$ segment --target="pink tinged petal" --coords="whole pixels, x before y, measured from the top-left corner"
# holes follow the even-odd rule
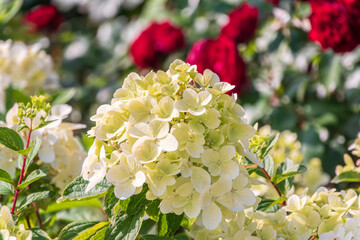
[[[207,189],[210,185],[211,181],[211,178],[208,172],[205,170],[199,167],[192,167],[192,171],[191,182],[194,188],[197,192],[201,193]]]
[[[176,138],[171,134],[168,134],[166,137],[158,141],[158,143],[162,150],[170,152],[175,151],[178,149],[178,142]]]
[[[115,185],[114,192],[115,196],[121,200],[127,199],[128,198],[132,196],[135,192],[136,187],[129,182],[125,182],[125,183]]]
[[[50,163],[54,161],[55,159],[55,153],[53,149],[47,144],[43,144],[40,148],[39,152],[38,153],[40,160],[46,163]]]
[[[222,213],[220,208],[213,202],[211,202],[209,206],[204,210],[203,209],[202,217],[203,223],[206,229],[211,230],[212,230],[218,227],[222,219]]]

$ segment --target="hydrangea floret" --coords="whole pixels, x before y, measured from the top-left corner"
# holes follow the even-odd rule
[[[9,208],[6,206],[1,206],[0,204],[0,239],[9,240],[31,240],[32,238],[32,231],[30,230],[25,230],[25,228],[24,224],[16,225],[13,219],[13,217],[11,213]]]
[[[27,129],[31,131],[30,141],[37,139],[42,141],[38,154],[39,160],[50,170],[49,175],[56,186],[62,189],[72,180],[81,173],[81,169],[83,161],[86,157],[86,153],[78,140],[74,135],[74,130],[85,128],[86,125],[66,122],[62,121],[67,118],[72,111],[72,107],[66,104],[62,104],[51,106],[46,100],[45,96],[31,96],[31,102],[26,104],[20,103],[15,105],[8,111],[5,122],[0,121],[0,126],[19,130],[20,135],[25,143],[27,138]],[[16,160],[19,158],[20,154],[0,144],[0,168],[5,170],[12,176],[14,176],[16,167],[22,169],[17,165]]]
[[[91,120],[96,122],[96,126],[88,132],[95,140],[83,165],[82,175],[85,180],[89,180],[87,192],[105,177],[115,186],[114,191],[117,198],[126,199],[140,192],[146,183],[149,189],[146,195],[148,200],[161,199],[160,207],[161,213],[175,213],[179,215],[183,213],[190,218],[200,217],[206,229],[216,229],[220,223],[225,221],[227,212],[238,212],[255,205],[258,200],[250,189],[253,182],[244,166],[247,159],[261,165],[249,150],[249,139],[255,134],[255,129],[249,125],[244,117],[244,110],[236,101],[237,95],[228,96],[226,93],[235,87],[220,80],[218,76],[209,70],[205,70],[203,74],[198,73],[195,67],[176,59],[167,71],[150,72],[144,77],[132,72],[125,80],[123,86],[115,92],[111,103],[100,106]]]

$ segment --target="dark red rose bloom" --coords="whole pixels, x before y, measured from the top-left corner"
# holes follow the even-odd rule
[[[309,34],[310,40],[314,41],[319,42],[322,48],[325,49],[332,48],[335,52],[340,53],[351,51],[360,43],[359,31],[356,30],[356,26],[350,15],[344,6],[336,2],[326,2],[324,1],[320,4],[312,4],[312,8],[313,12],[310,18],[312,28]]]
[[[355,25],[356,23],[359,30],[360,28],[360,0],[339,0],[345,7],[348,11],[352,18],[355,21]]]
[[[64,20],[64,18],[62,14],[60,14],[56,6],[52,5],[43,5],[26,14],[25,18],[24,16],[24,21],[31,24],[33,26],[32,27],[31,31],[36,32],[43,30],[51,32],[53,32],[57,31],[59,27],[62,23]]]
[[[267,1],[271,3],[275,6],[277,6],[279,4],[280,0],[264,0]]]
[[[153,23],[141,33],[131,45],[130,50],[132,57],[136,65],[137,65],[141,68],[158,68],[160,63],[167,54],[174,52],[183,47],[184,47],[185,43],[184,36],[181,29],[173,26],[168,21],[163,23]]]
[[[210,69],[220,76],[221,81],[229,83],[236,86],[229,94],[236,93],[240,94],[242,89],[247,83],[246,70],[246,66],[239,54],[235,43],[230,39],[224,36],[221,36],[217,39],[205,39],[197,41],[192,47],[187,57],[186,61],[190,64],[197,65],[197,70],[201,73],[206,69]]]
[[[259,15],[257,7],[252,7],[246,3],[240,7],[233,10],[229,15],[229,22],[222,29],[220,33],[232,39],[237,43],[244,43],[249,41],[253,36],[255,32],[258,25],[258,15]]]

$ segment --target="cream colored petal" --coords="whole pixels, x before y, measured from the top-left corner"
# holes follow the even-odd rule
[[[205,170],[199,167],[193,167],[195,166],[191,167],[192,171],[191,182],[193,186],[197,192],[201,193],[207,189],[207,187],[209,187],[211,182],[211,178],[208,172]]]
[[[202,217],[203,223],[206,229],[211,230],[212,230],[218,227],[222,219],[222,213],[220,208],[213,202],[211,202],[209,206],[204,210],[203,209]]]

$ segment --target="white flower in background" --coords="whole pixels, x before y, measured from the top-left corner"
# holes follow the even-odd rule
[[[0,89],[0,112],[4,111],[5,89],[11,85],[16,88],[17,88],[30,95],[37,93],[41,89],[48,89],[53,88],[58,85],[58,76],[53,70],[53,65],[51,57],[48,55],[36,45],[28,46],[21,42],[13,42],[9,40],[7,41],[0,41],[0,78],[1,82]]]
[[[48,175],[52,177],[53,183],[60,188],[64,188],[69,182],[81,173],[81,167],[86,156],[86,155],[80,143],[75,137],[73,131],[86,127],[82,124],[78,124],[63,122],[63,119],[67,118],[72,110],[71,106],[65,104],[53,106],[50,114],[46,120],[49,121],[54,121],[42,128],[32,131],[31,140],[40,139],[42,142],[39,152],[38,151],[39,160],[47,165],[51,170]],[[7,171],[10,175],[14,175],[16,167],[16,161],[20,155],[7,147],[0,146],[0,168]],[[18,106],[16,103],[8,112],[6,116],[6,122],[0,122],[0,126],[4,126],[15,129],[17,128],[18,120]],[[42,109],[31,122],[30,119],[25,119],[25,124],[30,125],[34,128],[40,123],[40,116],[46,115]],[[25,143],[25,137],[28,131],[23,129],[20,133]]]
[[[83,165],[82,176],[91,182],[85,190],[89,190],[106,175],[107,180],[113,183],[115,195],[120,199],[126,199],[140,192],[145,183],[148,187],[147,198],[152,200],[160,198],[160,210],[164,213],[174,212],[179,215],[183,213],[190,218],[202,216],[206,228],[216,228],[229,212],[238,212],[256,204],[256,197],[250,189],[252,183],[242,165],[245,155],[252,160],[248,150],[249,140],[256,130],[245,121],[243,108],[236,103],[236,97],[223,94],[233,88],[230,84],[220,82],[219,77],[207,69],[203,75],[196,72],[196,66],[191,66],[177,59],[170,66],[168,71],[151,72],[144,77],[134,73],[129,74],[122,87],[115,92],[110,105],[101,105],[91,120],[97,123],[88,133],[96,139]],[[104,155],[103,147],[110,158]],[[120,155],[116,159],[111,156]]]
[[[10,209],[6,206],[1,206],[0,204],[1,209],[0,210],[0,239],[9,240],[31,240],[32,238],[32,231],[28,230],[25,230],[25,225],[21,224],[17,226],[14,221],[11,212],[10,214]]]

